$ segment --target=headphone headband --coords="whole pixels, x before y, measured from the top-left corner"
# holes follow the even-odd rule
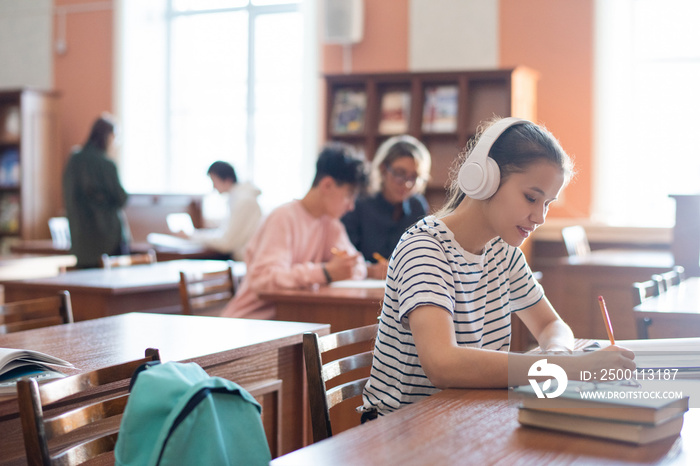
[[[467,159],[460,169],[458,176],[458,183],[463,192],[472,199],[482,200],[490,198],[497,190],[500,183],[500,171],[496,162],[488,156],[492,146],[507,129],[514,125],[531,123],[527,120],[514,117],[508,117],[497,121],[483,132]]]

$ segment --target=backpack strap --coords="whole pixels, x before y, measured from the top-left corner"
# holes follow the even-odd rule
[[[129,386],[129,392],[131,392],[134,385],[139,374],[144,371],[162,363],[159,361],[149,361],[142,364],[134,370],[134,372],[132,375]]]

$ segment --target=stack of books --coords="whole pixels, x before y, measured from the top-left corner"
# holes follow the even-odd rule
[[[531,386],[518,386],[512,391],[520,402],[518,420],[522,425],[561,431],[637,444],[643,444],[678,435],[682,429],[684,413],[689,409],[689,396],[670,398],[657,397],[659,391],[655,389],[651,390],[640,386],[633,386],[616,383],[593,383],[569,381],[566,390],[556,398],[538,398]]]

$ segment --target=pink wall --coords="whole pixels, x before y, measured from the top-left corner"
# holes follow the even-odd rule
[[[500,0],[500,44],[501,66],[508,67],[519,64],[526,65],[541,72],[538,90],[538,120],[547,126],[560,141],[565,150],[575,158],[577,176],[565,191],[562,200],[552,205],[551,216],[574,217],[588,217],[590,213],[591,199],[593,81],[593,0]]]
[[[54,88],[60,92],[61,126],[61,157],[65,164],[71,147],[77,144],[82,144],[87,137],[93,121],[104,111],[113,112],[112,98],[113,86],[113,10],[108,10],[88,12],[77,12],[66,14],[66,39],[67,49],[65,54],[59,55],[54,50]],[[55,6],[95,3],[88,0],[54,0]]]

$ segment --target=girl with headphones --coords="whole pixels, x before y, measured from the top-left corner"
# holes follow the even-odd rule
[[[363,420],[385,414],[445,388],[489,388],[528,384],[528,369],[544,356],[540,354],[509,354],[512,313],[516,313],[533,334],[550,362],[562,366],[570,379],[578,377],[581,370],[594,370],[599,367],[634,369],[633,352],[612,346],[603,351],[571,355],[574,341],[571,330],[559,317],[544,295],[543,289],[535,279],[519,247],[534,230],[544,223],[550,204],[556,200],[573,174],[572,162],[553,135],[540,126],[517,117],[494,120],[461,154],[464,159],[452,184],[448,201],[441,211],[418,222],[403,235],[391,257],[370,379],[363,393]]]

